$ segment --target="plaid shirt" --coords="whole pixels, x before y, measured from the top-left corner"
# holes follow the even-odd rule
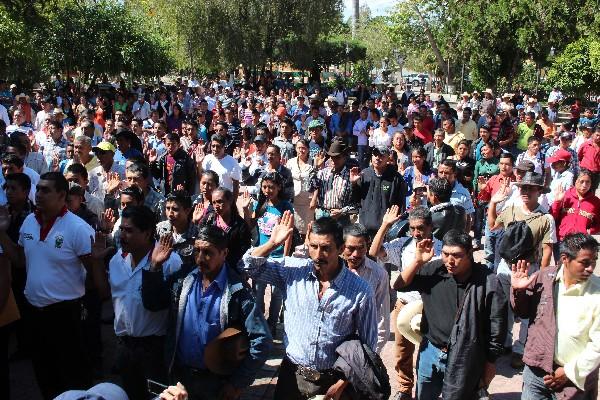
[[[353,202],[352,193],[352,185],[350,181],[350,167],[345,165],[342,170],[336,173],[333,167],[328,167],[320,170],[312,180],[310,186],[311,193],[318,189],[318,207],[326,210],[339,209],[346,207],[350,207],[353,211],[357,211],[357,205]]]

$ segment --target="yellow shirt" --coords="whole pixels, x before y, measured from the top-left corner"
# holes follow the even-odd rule
[[[465,139],[464,134],[461,132],[456,131],[455,134],[451,135],[446,134],[444,139],[444,143],[452,147],[456,153],[458,146],[458,145],[460,141]]]
[[[600,277],[593,275],[585,282],[573,285],[567,289],[563,279],[563,269],[561,268],[557,274],[558,286],[558,292],[556,296],[556,315],[557,329],[554,360],[557,364],[563,366],[566,376],[579,388],[583,390],[586,377],[600,365]]]
[[[468,140],[473,141],[477,139],[478,138],[477,125],[473,120],[469,119],[466,123],[462,123],[462,121],[458,121],[460,122],[457,124],[457,131],[463,133],[465,139]]]

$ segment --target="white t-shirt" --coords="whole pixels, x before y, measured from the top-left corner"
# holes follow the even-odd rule
[[[214,155],[210,154],[204,157],[202,165],[203,170],[212,170],[220,177],[220,186],[226,187],[230,190],[233,190],[233,181],[241,181],[241,168],[235,159],[229,155],[225,155],[222,159],[217,159]]]
[[[142,269],[149,270],[151,251],[132,269],[132,254],[124,254],[121,249],[114,255],[109,264],[109,278],[115,315],[114,322],[114,329],[117,336],[126,336],[140,337],[154,335],[165,335],[168,315],[168,310],[153,312],[146,309],[143,304],[141,292],[142,288]],[[163,266],[163,273],[165,278],[172,274],[180,269],[182,262],[181,258],[173,251]]]
[[[27,216],[20,230],[18,243],[24,249],[27,272],[27,279],[24,294],[28,301],[36,307],[44,307],[61,301],[77,299],[85,295],[85,283],[86,271],[79,257],[91,254],[91,248],[94,237],[94,230],[83,220],[67,210],[62,216],[58,216],[45,238],[41,241],[41,227],[34,213]]]

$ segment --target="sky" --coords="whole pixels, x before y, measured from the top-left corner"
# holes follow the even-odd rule
[[[398,0],[360,0],[360,5],[367,4],[371,10],[372,16],[379,16],[387,14],[389,10],[392,6],[398,2]],[[344,0],[344,15],[345,19],[350,17],[352,13],[352,0]]]

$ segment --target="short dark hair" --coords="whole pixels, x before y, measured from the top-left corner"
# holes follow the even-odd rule
[[[166,140],[174,141],[178,143],[180,143],[180,139],[179,135],[176,134],[172,132],[170,132],[166,134],[164,138]]]
[[[82,164],[78,163],[74,163],[70,165],[66,169],[65,173],[69,173],[69,172],[76,175],[81,175],[84,179],[88,179],[88,172],[87,170]]]
[[[199,231],[195,239],[201,241],[205,241],[213,245],[219,249],[219,250],[223,250],[227,248],[229,244],[229,238],[222,229],[214,225],[204,225]]]
[[[226,141],[226,140],[225,136],[218,134],[213,134],[210,140],[212,143],[213,141],[217,142],[223,146],[225,145]]]
[[[58,192],[65,192],[65,197],[69,189],[69,183],[63,174],[59,172],[46,172],[40,176],[40,180],[46,180],[54,182],[54,189]]]
[[[330,217],[321,217],[313,222],[310,233],[320,235],[332,235],[335,243],[337,247],[343,246],[344,240],[342,228],[338,222],[334,218]]]
[[[583,249],[591,250],[595,253],[597,253],[599,245],[595,238],[591,235],[582,233],[573,233],[565,236],[560,244],[560,254],[563,255],[563,254],[567,256],[568,260],[572,260],[576,258],[579,251]]]
[[[363,238],[367,244],[369,241],[369,234],[365,226],[359,223],[355,223],[345,227],[343,230],[343,238],[345,242],[349,236]]]
[[[445,159],[441,161],[439,165],[443,165],[452,169],[452,172],[456,173],[457,171],[457,165],[455,160],[451,159]]]
[[[443,246],[457,246],[462,248],[468,252],[472,252],[472,240],[471,236],[467,233],[463,231],[455,229],[450,229],[443,237]]]
[[[140,162],[136,161],[128,166],[126,170],[126,171],[131,173],[134,174],[141,174],[143,178],[147,179],[150,173],[148,165],[144,162]]]
[[[5,176],[5,180],[6,182],[11,181],[13,181],[17,183],[17,185],[21,187],[24,191],[28,193],[31,189],[31,180],[27,174],[23,173],[12,173],[14,174],[9,174]],[[5,182],[4,188],[6,188],[6,184]]]
[[[191,208],[192,204],[190,195],[184,190],[177,190],[170,193],[169,194],[166,199],[165,202],[174,202],[178,204],[185,209],[187,209]]]
[[[417,219],[422,220],[428,225],[432,225],[432,216],[430,211],[427,207],[423,206],[416,206],[418,207],[411,208],[408,213],[408,218],[409,220],[413,220]]]
[[[125,195],[133,197],[139,204],[143,203],[144,199],[144,195],[141,189],[138,187],[134,185],[130,185],[121,191],[121,195]]]
[[[535,141],[541,143],[541,139],[535,136],[530,136],[527,140],[527,144],[529,144]]]
[[[154,213],[149,207],[142,205],[137,206],[130,206],[124,209],[121,216],[122,219],[126,218],[131,220],[134,226],[143,232],[154,232],[156,224],[155,221],[156,218]]]
[[[2,163],[6,164],[10,164],[14,165],[18,168],[22,168],[24,165],[24,161],[15,154],[5,154],[2,159]]]
[[[502,152],[499,157],[499,159],[503,159],[502,158],[506,159],[510,159],[512,165],[514,165],[514,161],[515,161],[514,157],[511,153],[507,152]]]
[[[447,179],[441,178],[433,178],[428,182],[429,191],[442,203],[448,202],[450,200],[452,192],[452,186]]]
[[[444,119],[444,122],[448,122],[452,124],[452,126],[455,126],[455,120],[452,117]]]

